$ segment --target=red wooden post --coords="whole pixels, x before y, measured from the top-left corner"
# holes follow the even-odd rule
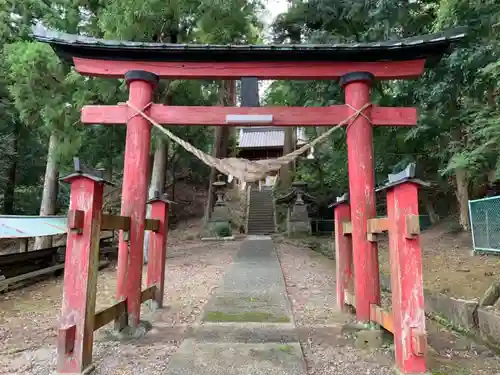
[[[353,274],[352,265],[353,260],[352,253],[352,245],[351,236],[344,234],[343,222],[349,222],[351,218],[350,207],[347,202],[341,202],[336,205],[334,209],[335,230],[336,274],[336,283],[337,303],[338,309],[345,312],[345,291],[351,291]]]
[[[152,302],[153,309],[163,307],[164,284],[167,249],[168,225],[168,200],[158,198],[160,197],[156,197],[148,202],[152,205],[151,218],[154,219],[159,220],[160,223],[158,231],[150,233],[149,258],[147,272],[147,288],[156,285],[157,288]]]
[[[367,220],[376,217],[374,165],[373,158],[373,132],[370,117],[371,110],[369,108],[348,126],[347,134],[349,191],[351,210],[353,256],[354,260],[356,315],[358,321],[369,322],[370,318],[370,304],[380,304],[379,271],[377,245],[367,240]],[[370,102],[370,87],[374,76],[370,73],[359,72],[347,74],[341,78],[341,86],[345,88],[345,104],[351,106],[350,113],[354,113],[365,105]]]
[[[66,374],[70,373],[79,374],[91,370],[96,292],[99,255],[99,246],[103,189],[104,180],[76,174],[72,174],[63,180],[71,182],[70,208],[68,214],[68,227],[64,277],[62,312],[58,337],[57,358],[57,367],[59,372]]]
[[[389,223],[389,244],[392,291],[392,303],[396,365],[403,374],[420,374],[426,372],[426,360],[425,356],[426,340],[421,251],[419,238],[418,211],[418,184],[408,181],[389,188],[387,192],[387,208]]]
[[[151,128],[149,122],[133,110],[129,108],[128,117],[124,165],[124,172],[122,192],[121,215],[131,217],[129,237],[124,239],[124,231],[120,232],[119,244],[117,294],[118,301],[127,300],[127,317],[119,317],[117,329],[123,329],[128,317],[128,324],[135,329],[139,325],[141,298],[141,286],[143,259],[143,247],[147,189],[148,185],[147,176],[149,157]],[[130,89],[129,100],[135,107],[148,112],[148,106],[152,102],[154,88],[158,80],[157,75],[144,71],[131,71],[124,75]]]

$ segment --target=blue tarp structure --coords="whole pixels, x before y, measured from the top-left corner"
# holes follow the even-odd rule
[[[39,216],[22,216],[0,215],[0,239],[5,238],[26,238],[42,236],[48,236],[64,234],[67,232],[67,218],[60,216],[41,217]]]

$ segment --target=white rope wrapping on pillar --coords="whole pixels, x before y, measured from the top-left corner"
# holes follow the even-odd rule
[[[226,175],[231,175],[240,180],[246,182],[253,182],[261,180],[271,172],[279,171],[283,166],[288,164],[305,152],[328,137],[334,132],[348,123],[348,127],[360,116],[364,117],[371,123],[370,118],[363,112],[373,104],[368,103],[358,110],[349,105],[346,105],[355,112],[340,123],[318,137],[294,151],[286,155],[273,159],[269,159],[254,161],[238,158],[229,158],[219,159],[204,152],[178,137],[170,131],[162,126],[144,112],[152,103],[147,104],[143,109],[139,109],[129,102],[126,102],[127,106],[136,112],[133,116],[140,115],[151,123],[155,127],[170,139],[178,144],[207,165],[215,168],[220,172]]]

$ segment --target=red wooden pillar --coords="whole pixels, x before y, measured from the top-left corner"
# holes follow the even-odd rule
[[[151,130],[149,122],[130,108],[127,129],[122,192],[121,215],[131,217],[129,237],[125,238],[123,230],[120,233],[119,244],[117,294],[118,301],[127,300],[127,316],[119,318],[117,329],[123,329],[128,319],[128,324],[134,328],[138,326],[140,317],[142,269],[143,261],[143,247],[147,190],[148,186],[147,175],[150,146],[150,136]],[[154,88],[158,81],[158,77],[155,74],[143,71],[130,71],[124,75],[129,88],[129,102],[137,108],[148,112],[148,106],[152,101]]]
[[[66,177],[64,181],[71,182],[71,189],[70,206],[68,214],[68,229],[65,262],[62,309],[57,350],[57,368],[59,373],[67,374],[69,373],[80,374],[91,370],[96,293],[99,256],[99,248],[103,186],[104,181],[101,179],[75,173]]]
[[[352,246],[351,235],[345,234],[343,226],[344,222],[349,222],[351,218],[350,207],[348,202],[338,202],[334,208],[334,214],[335,226],[334,230],[335,234],[336,270],[336,283],[337,305],[340,311],[346,311],[345,298],[345,292],[348,291],[352,293],[352,281],[353,276],[352,263],[353,259],[352,254]]]
[[[164,284],[167,249],[168,225],[168,200],[156,197],[148,202],[152,205],[151,216],[152,219],[160,220],[159,230],[155,232],[151,232],[149,239],[149,258],[147,272],[147,287],[150,287],[154,285],[157,287],[153,301],[153,309],[163,307]]]
[[[418,193],[418,185],[410,180],[390,187],[387,191],[387,208],[389,224],[389,245],[392,289],[392,304],[396,366],[403,374],[420,374],[426,372],[426,361],[425,357],[426,347],[425,320],[421,251],[419,238]]]
[[[353,257],[354,261],[356,314],[358,321],[369,322],[370,318],[370,304],[380,305],[379,271],[377,245],[367,240],[367,220],[376,217],[374,164],[373,157],[373,134],[372,125],[369,120],[371,115],[371,108],[367,108],[360,116],[347,126],[348,165],[349,183],[349,193],[351,208],[352,235]],[[346,74],[341,78],[340,83],[345,90],[345,104],[351,106],[350,114],[354,113],[365,105],[370,102],[370,91],[371,83],[374,77],[371,73],[360,72]]]

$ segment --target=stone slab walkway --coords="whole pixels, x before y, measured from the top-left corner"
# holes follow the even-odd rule
[[[270,237],[250,238],[244,241],[231,266],[225,274],[221,285],[206,305],[201,323],[191,328],[181,346],[171,359],[165,374],[170,375],[184,375],[201,373],[205,375],[257,375],[261,374],[278,375],[305,375],[307,372],[284,282],[283,275],[273,242]]]

